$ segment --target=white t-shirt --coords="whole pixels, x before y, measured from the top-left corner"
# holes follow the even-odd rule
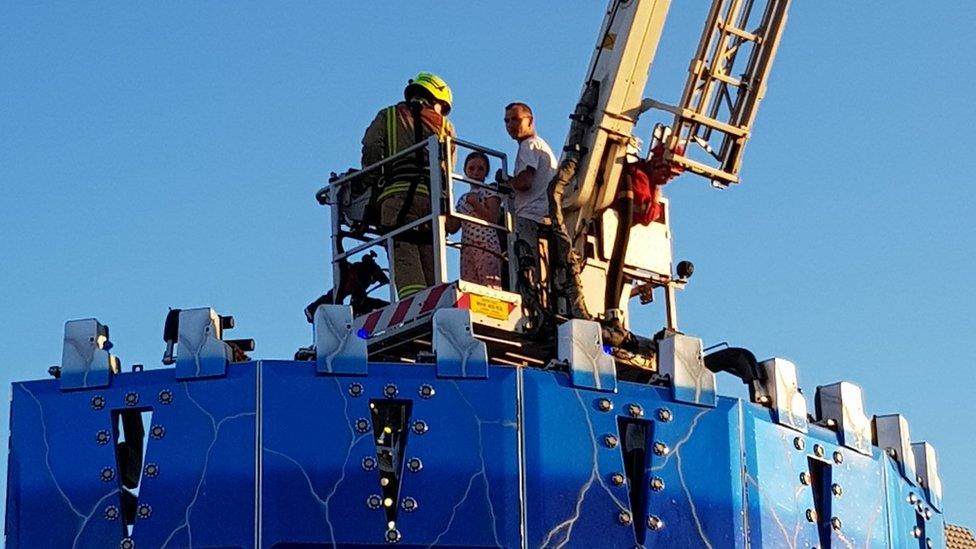
[[[514,196],[515,212],[517,216],[526,218],[541,223],[549,212],[548,185],[557,172],[557,161],[548,144],[537,135],[520,141],[516,158],[515,169],[516,176],[530,166],[536,170],[529,189],[525,191],[515,191]]]

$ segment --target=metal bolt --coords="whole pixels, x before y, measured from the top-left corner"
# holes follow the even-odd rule
[[[376,464],[376,459],[370,456],[368,456],[363,458],[361,463],[362,467],[365,471],[371,471],[375,468]]]
[[[810,522],[816,522],[817,518],[817,514],[815,510],[807,508],[805,513],[806,519]]]
[[[166,432],[165,428],[161,425],[154,425],[151,429],[151,436],[156,439],[160,439],[164,437]]]
[[[347,390],[349,395],[353,397],[358,397],[362,395],[364,390],[362,385],[359,383],[353,383],[349,385]]]
[[[825,450],[823,446],[819,444],[815,444],[814,447],[814,454],[818,457],[823,457],[825,454]]]
[[[146,504],[140,504],[137,510],[137,516],[142,519],[146,519],[150,517],[152,513],[152,509],[150,505]]]
[[[907,498],[908,503],[912,505],[913,505],[919,501],[919,500],[915,493],[914,492],[910,492]]]
[[[619,473],[613,473],[610,478],[610,482],[615,486],[619,486],[624,484],[625,478],[623,474]]]
[[[658,492],[663,490],[665,486],[664,480],[659,477],[652,477],[650,482],[650,486],[652,490]]]
[[[398,389],[396,385],[392,384],[388,384],[384,387],[383,394],[388,398],[395,398],[398,394]]]
[[[832,494],[836,496],[840,496],[843,494],[843,490],[840,484],[834,483],[831,487]]]
[[[426,422],[422,420],[417,420],[413,423],[412,428],[416,434],[421,435],[428,431],[428,426]]]
[[[125,395],[124,400],[126,406],[135,406],[139,401],[139,395],[134,392],[130,392]]]
[[[158,395],[158,399],[160,403],[164,405],[168,405],[172,403],[173,399],[173,395],[172,391],[168,389],[163,389],[165,390],[160,391]]]
[[[390,544],[394,544],[398,543],[401,539],[401,534],[396,528],[392,528],[386,531],[385,538],[386,542]]]
[[[885,449],[887,453],[891,458],[897,458],[897,452],[894,448],[889,447]]]
[[[604,398],[597,399],[597,409],[603,412],[608,412],[612,410],[613,406],[612,402],[608,399]]]
[[[432,398],[436,392],[432,385],[424,384],[419,387],[418,392],[422,399],[427,399]]]
[[[840,464],[844,462],[844,458],[843,454],[839,451],[835,451],[834,453],[833,451],[833,459],[836,464]]]
[[[933,512],[930,508],[926,508],[924,512],[924,515],[926,520],[930,520],[933,516]]]
[[[127,538],[122,539],[119,545],[119,549],[135,549],[135,543],[132,539],[127,537]]]
[[[113,521],[117,519],[119,515],[119,511],[117,507],[113,505],[110,505],[105,508],[104,515],[107,520]]]
[[[618,444],[618,440],[616,436],[611,434],[604,435],[604,442],[607,447],[611,448],[615,448]]]
[[[920,538],[922,534],[922,530],[918,526],[914,526],[911,532],[913,537],[918,538]]]
[[[357,431],[361,433],[365,433],[369,431],[370,427],[369,421],[365,418],[358,418],[355,423],[355,427]]]
[[[927,538],[926,541],[926,546],[928,549],[932,549],[933,547],[933,543],[931,538]]]
[[[650,529],[654,531],[658,531],[664,529],[664,524],[663,520],[658,517],[654,515],[650,515],[647,520],[647,524]]]
[[[100,477],[103,482],[108,482],[114,479],[115,475],[114,470],[110,467],[104,467],[100,473]]]
[[[632,417],[638,418],[639,417],[643,417],[644,413],[643,409],[640,405],[636,404],[629,404],[627,408],[628,410],[628,414]]]
[[[411,497],[407,497],[403,499],[401,504],[404,511],[408,512],[412,512],[417,509],[418,505],[417,501]]]
[[[672,413],[669,409],[661,408],[657,410],[657,416],[660,421],[665,422],[670,422],[673,417]]]
[[[803,438],[799,437],[795,437],[793,441],[794,445],[794,446],[797,450],[801,450],[801,451],[805,449],[805,441]]]
[[[410,471],[415,473],[420,471],[423,467],[422,461],[418,458],[415,457],[408,459],[407,466]]]
[[[158,465],[152,463],[148,463],[144,469],[144,473],[147,477],[151,478],[155,478],[159,474],[159,470]]]
[[[371,509],[377,509],[381,507],[382,503],[382,498],[378,495],[374,494],[367,497],[367,506]]]
[[[631,515],[628,511],[622,510],[618,513],[617,520],[622,525],[629,525],[632,521]]]
[[[91,402],[91,406],[93,410],[100,410],[104,408],[105,404],[105,399],[102,395],[97,395],[92,397]]]
[[[96,435],[96,442],[100,445],[107,445],[110,439],[110,435],[108,431],[104,430],[99,430]]]
[[[656,455],[660,456],[664,456],[668,454],[670,450],[666,444],[662,442],[658,441],[653,443],[653,450]]]
[[[808,472],[804,471],[800,473],[800,480],[801,484],[805,485],[809,485],[810,483],[810,475]]]
[[[835,516],[836,517],[832,517],[830,522],[833,529],[838,531],[841,530],[842,526],[842,522],[840,518]]]

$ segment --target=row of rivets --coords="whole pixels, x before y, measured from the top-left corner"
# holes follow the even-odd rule
[[[418,389],[418,395],[424,399],[429,399],[435,396],[436,392],[433,386],[429,384],[421,384]],[[364,388],[362,384],[358,383],[353,383],[348,386],[347,393],[353,397],[358,397],[364,395]],[[395,384],[390,383],[385,386],[382,393],[388,398],[394,398],[398,396],[399,390]]]
[[[91,406],[94,411],[102,410],[106,404],[106,400],[104,396],[100,395],[94,395],[91,400]],[[171,404],[173,401],[173,392],[167,389],[163,389],[158,396],[159,402],[165,405]],[[135,392],[127,392],[124,397],[124,404],[127,406],[132,407],[138,404],[139,400],[139,395]]]

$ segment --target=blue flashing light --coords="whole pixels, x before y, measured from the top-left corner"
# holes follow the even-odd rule
[[[603,351],[607,354],[609,355],[612,354],[612,348],[610,345],[604,344],[603,347]]]
[[[360,328],[357,332],[357,336],[362,339],[364,340],[368,339],[369,335],[369,332],[364,328]]]

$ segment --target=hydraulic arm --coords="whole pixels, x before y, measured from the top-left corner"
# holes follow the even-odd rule
[[[668,300],[668,328],[677,329],[673,293],[684,281],[672,275],[670,237],[666,212],[658,222],[663,229],[632,224],[634,191],[626,165],[640,154],[634,128],[640,115],[653,107],[674,114],[672,126],[656,128],[649,160],[666,167],[667,176],[651,184],[662,183],[682,170],[706,177],[719,187],[738,182],[742,156],[782,33],[790,0],[713,0],[680,103],[674,106],[643,97],[647,81],[671,4],[671,0],[612,0],[608,7],[572,121],[557,176],[550,186],[553,227],[552,303],[557,314],[573,317],[603,316],[604,320],[624,316],[631,291],[646,296],[656,287],[664,287]],[[601,270],[599,276],[586,276],[589,269]],[[649,244],[650,238],[665,241]]]

